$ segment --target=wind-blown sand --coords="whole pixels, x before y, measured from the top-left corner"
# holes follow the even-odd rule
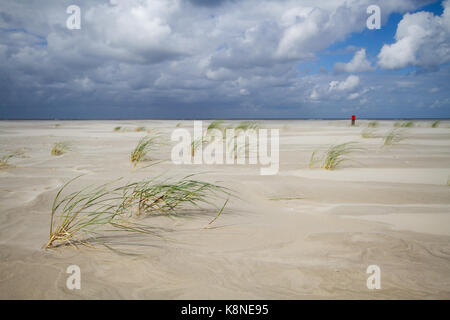
[[[145,132],[114,132],[113,127],[120,126],[132,129],[138,126],[159,130],[168,139],[179,121],[1,121],[0,126],[0,152],[20,150],[25,154],[10,161],[13,166],[0,169],[0,298],[5,299],[145,299],[359,299],[404,298],[409,299],[450,298],[450,188],[447,184],[450,173],[450,123],[442,121],[439,128],[430,128],[431,122],[415,121],[415,128],[404,128],[406,139],[391,147],[381,148],[382,138],[362,139],[361,132],[369,121],[358,121],[358,127],[350,127],[348,121],[259,121],[262,127],[280,129],[280,170],[276,176],[259,176],[259,165],[174,165],[170,160],[170,143],[158,151],[153,158],[164,162],[142,169],[132,170],[128,155]],[[77,182],[79,186],[107,182],[120,177],[135,180],[166,173],[166,177],[180,177],[195,172],[206,172],[196,179],[219,183],[236,191],[240,198],[232,198],[224,212],[207,230],[203,228],[218,212],[213,210],[201,210],[177,217],[150,217],[145,221],[158,227],[162,237],[113,235],[105,239],[121,252],[112,251],[102,246],[42,250],[48,238],[51,203],[58,189],[71,178],[84,174]],[[351,160],[335,171],[307,168],[311,153],[317,148],[349,141],[359,141],[366,150],[352,155]],[[66,289],[66,268],[73,264],[81,267],[81,290]],[[381,268],[381,290],[368,290],[366,268],[374,264]],[[49,155],[55,141],[71,142],[71,151],[57,158]],[[393,121],[380,121],[375,131],[383,135],[393,127]],[[181,127],[192,128],[193,121],[182,121]]]

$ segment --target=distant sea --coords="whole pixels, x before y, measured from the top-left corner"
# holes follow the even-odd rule
[[[171,118],[6,118],[0,119],[0,121],[12,121],[10,120],[19,121],[86,121],[122,121],[120,120],[129,121],[161,120],[179,121],[188,120],[218,120],[216,119],[225,120],[279,120],[277,121],[284,120],[327,120],[347,120],[351,118],[351,116],[347,117],[343,117],[337,118],[329,117],[331,118],[300,118],[302,117],[294,118],[256,118],[258,117],[250,118],[223,118],[219,117],[215,118]],[[357,117],[356,120],[450,120],[450,118],[412,118],[404,117],[394,118],[372,117]]]

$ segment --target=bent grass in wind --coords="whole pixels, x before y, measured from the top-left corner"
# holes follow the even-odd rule
[[[143,132],[147,130],[146,127],[142,126],[138,126],[140,127],[137,127],[133,130],[136,132]]]
[[[224,121],[222,120],[213,120],[208,126],[206,131],[208,135],[208,131],[212,130],[213,129],[217,129],[221,131],[223,130],[223,125]]]
[[[135,219],[142,213],[148,214],[153,213],[176,213],[178,209],[184,208],[184,204],[190,204],[200,208],[200,204],[212,204],[211,199],[220,194],[230,195],[226,188],[205,182],[190,179],[191,175],[174,182],[167,181],[157,182],[153,179],[136,182],[117,187],[111,187],[111,184],[105,184],[98,187],[88,187],[69,194],[63,197],[62,194],[69,184],[79,177],[72,179],[61,187],[54,199],[51,211],[49,239],[44,249],[65,245],[90,244],[89,239],[96,235],[98,230],[119,231],[130,233],[140,233],[152,235],[157,235],[149,225],[138,223]],[[129,213],[135,208],[139,209],[137,214]]]
[[[4,168],[9,166],[9,160],[14,156],[10,154],[8,155],[7,155],[0,157],[0,168]]]
[[[57,156],[61,155],[65,153],[69,150],[69,143],[67,142],[55,142],[51,150],[51,155],[53,156]]]
[[[397,127],[409,128],[414,127],[414,122],[410,121],[406,122],[402,122],[404,123],[396,122],[394,123],[394,127],[399,128]]]
[[[384,137],[383,146],[390,146],[400,142],[400,141],[404,139],[402,132],[397,129],[392,129],[394,130],[389,131],[387,135]]]
[[[206,204],[213,205],[209,198],[214,198],[219,194],[225,194],[230,195],[229,191],[225,188],[206,182],[190,179],[191,175],[174,182],[166,181],[159,183],[155,183],[154,180],[148,180],[136,183],[132,187],[130,196],[126,200],[125,205],[128,207],[135,207],[136,215],[163,214],[176,214],[178,209],[182,209],[189,205],[199,208],[201,204]]]
[[[260,127],[258,123],[254,121],[243,121],[235,127],[235,137],[236,137],[243,132],[245,132],[259,129]],[[239,153],[243,153],[245,155],[248,151],[249,153],[249,144],[246,139],[244,145],[238,146],[239,145],[235,144],[232,146],[234,157],[237,158]]]
[[[374,138],[378,138],[378,136],[373,130],[369,129],[364,129],[361,133],[361,137],[367,139]]]
[[[147,159],[147,154],[152,150],[160,146],[159,136],[157,135],[153,135],[155,136],[146,136],[140,139],[134,150],[132,152],[130,156],[130,161],[133,165],[134,168],[138,163]]]
[[[351,153],[364,150],[363,148],[357,146],[357,142],[348,142],[340,144],[336,145],[333,145],[328,148],[322,156],[316,157],[319,151],[314,151],[311,156],[311,158],[308,167],[311,168],[318,162],[322,162],[321,168],[328,170],[333,170],[337,168],[340,164],[346,161],[351,160],[345,156]]]
[[[199,147],[208,142],[209,140],[204,137],[203,137],[196,139],[191,142],[191,155],[192,157],[195,156],[195,152],[199,149]]]
[[[0,169],[5,168],[13,166],[9,164],[9,160],[15,157],[21,156],[24,153],[17,151],[16,152],[12,152],[2,156],[0,156]]]
[[[259,128],[259,126],[257,122],[253,121],[244,121],[235,127],[236,132],[237,131],[242,130],[244,131],[249,130],[255,130]]]
[[[214,129],[223,132],[224,128],[223,127],[224,120],[214,120],[207,127],[205,135],[202,137],[192,141],[191,144],[191,155],[194,156],[196,151],[200,148],[199,147],[204,145],[205,144],[210,142],[216,138],[214,135]]]
[[[80,235],[92,235],[98,227],[109,225],[113,226],[121,224],[119,222],[113,222],[123,208],[120,204],[121,196],[117,192],[121,189],[108,190],[107,185],[103,185],[95,188],[85,188],[79,191],[71,193],[65,197],[61,198],[63,192],[70,183],[79,177],[69,181],[61,187],[54,199],[51,211],[49,240],[45,246],[45,248],[55,247],[61,245],[70,244],[76,246],[76,243],[84,242]]]
[[[439,127],[440,122],[441,121],[438,120],[434,121],[431,125],[432,128],[436,128]]]
[[[212,130],[216,129],[222,132],[222,140],[226,140],[226,135],[225,137],[224,131],[228,129],[233,129],[233,126],[227,126],[225,129],[223,126],[224,120],[213,120],[209,125],[204,136],[195,140],[191,142],[191,155],[194,156],[199,147],[212,142],[217,138]],[[239,134],[248,130],[256,130],[260,127],[258,123],[254,121],[244,121],[234,127],[235,132],[234,135],[235,139]],[[238,152],[242,149],[238,149],[235,143],[233,147],[233,151],[236,157]],[[248,148],[248,143],[246,143],[245,147],[243,146],[240,148],[245,148],[245,153]],[[230,141],[231,144],[235,141]]]

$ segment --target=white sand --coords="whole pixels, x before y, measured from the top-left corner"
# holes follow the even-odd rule
[[[450,215],[447,213],[429,213],[399,214],[391,213],[393,214],[379,215],[364,215],[362,219],[390,224],[394,229],[401,230],[411,230],[411,231],[450,236]],[[355,216],[344,216],[353,218]]]
[[[170,160],[170,143],[152,156],[164,162],[144,169],[130,170],[129,155],[139,138],[146,134],[141,132],[113,132],[113,127],[120,126],[132,129],[138,126],[159,130],[167,140],[179,121],[0,121],[0,153],[18,150],[24,151],[24,157],[11,159],[11,167],[0,169],[0,298],[63,299],[143,299],[229,298],[258,299],[307,299],[450,298],[450,188],[447,184],[450,173],[450,123],[442,121],[439,128],[430,128],[430,122],[416,121],[416,127],[404,129],[406,139],[388,148],[381,148],[382,138],[363,139],[360,134],[369,121],[358,121],[359,127],[348,127],[348,121],[260,121],[263,127],[280,129],[280,173],[275,176],[259,176],[259,166],[217,165],[213,166],[173,165]],[[219,183],[236,191],[240,197],[231,199],[225,211],[210,229],[202,229],[218,211],[203,210],[176,217],[150,217],[145,222],[157,226],[162,237],[114,235],[106,240],[126,255],[111,251],[100,245],[94,248],[82,247],[78,250],[68,247],[45,251],[41,248],[47,242],[51,204],[59,187],[71,178],[84,173],[75,186],[82,187],[92,183],[98,184],[122,177],[127,180],[135,180],[162,174],[179,177],[196,172],[208,172],[196,178]],[[352,160],[335,171],[307,168],[311,153],[317,148],[348,141],[359,141],[366,150],[351,156]],[[366,288],[366,267],[375,263],[381,267],[382,289],[373,291]],[[79,265],[82,273],[82,289],[71,291],[66,288],[66,268],[73,264]],[[50,157],[50,149],[55,141],[71,142],[71,150],[63,156]],[[382,135],[392,128],[393,121],[381,121],[375,131]],[[182,127],[192,128],[193,121],[182,121]]]

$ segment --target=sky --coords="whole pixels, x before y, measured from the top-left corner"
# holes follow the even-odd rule
[[[450,1],[411,0],[120,0],[0,0],[0,119],[114,119],[311,118],[347,118],[353,114],[360,118],[450,118]],[[380,7],[381,29],[368,29],[366,21],[372,15],[366,11],[371,4]],[[80,7],[80,29],[69,29],[66,23],[71,14],[66,11],[71,4]]]

